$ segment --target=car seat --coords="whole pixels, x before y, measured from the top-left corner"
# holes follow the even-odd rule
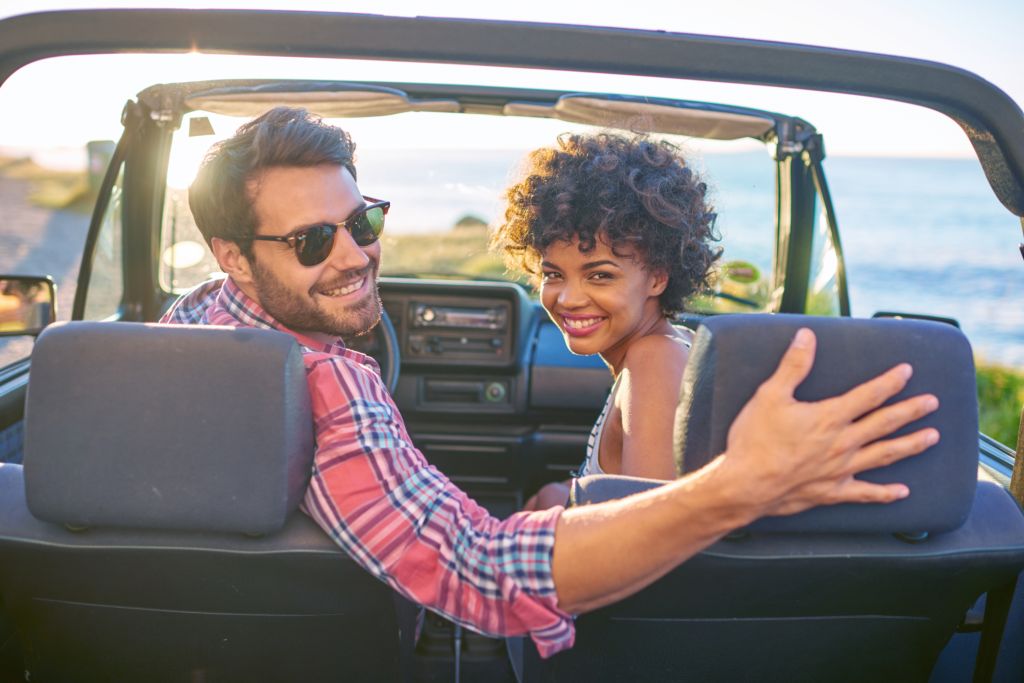
[[[0,466],[0,592],[20,640],[26,674],[32,681],[335,681],[400,680],[407,672],[412,630],[404,601],[348,558],[317,525],[297,510],[312,467],[313,433],[305,372],[298,344],[290,336],[271,330],[76,322],[51,326],[39,337],[33,355],[25,418],[24,466]]]
[[[772,372],[796,330],[803,325],[815,330],[819,348],[813,372],[796,393],[799,400],[816,400],[843,392],[900,362],[911,362],[916,370],[910,383],[893,401],[928,391],[940,397],[940,410],[902,431],[930,425],[941,429],[941,442],[921,455],[860,475],[865,480],[908,483],[912,496],[891,505],[841,505],[811,510],[792,517],[766,518],[723,539],[632,598],[578,617],[576,647],[544,661],[527,645],[525,681],[633,680],[742,681],[927,681],[940,652],[981,594],[989,595],[976,680],[987,680],[992,672],[1007,607],[1024,564],[1024,515],[1005,489],[979,469],[977,411],[972,355],[965,337],[954,327],[925,321],[831,319],[781,315],[736,315],[708,318],[698,333],[683,381],[675,428],[677,464],[681,473],[695,471],[724,450],[728,429],[740,409]],[[662,482],[605,475],[578,480],[572,489],[574,505],[624,497]]]

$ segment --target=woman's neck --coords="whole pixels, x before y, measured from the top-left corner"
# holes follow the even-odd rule
[[[667,318],[658,310],[655,314],[644,320],[633,333],[599,354],[603,361],[607,364],[613,375],[616,379],[622,371],[629,346],[637,340],[647,336],[659,334],[675,336],[677,332]]]

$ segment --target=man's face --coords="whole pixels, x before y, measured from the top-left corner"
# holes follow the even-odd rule
[[[332,251],[322,263],[308,267],[300,264],[292,247],[282,242],[254,241],[251,265],[255,297],[267,312],[286,327],[298,331],[348,337],[364,333],[377,324],[381,315],[381,305],[376,283],[381,247],[379,241],[365,247],[357,246],[345,229],[338,229]],[[344,167],[326,165],[313,167],[275,167],[262,172],[248,187],[258,222],[257,235],[286,236],[299,229],[322,223],[340,223],[365,204],[353,177]]]

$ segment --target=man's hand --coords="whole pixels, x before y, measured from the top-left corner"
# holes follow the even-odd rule
[[[912,374],[911,366],[902,364],[842,395],[817,402],[799,402],[793,397],[796,389],[809,374],[814,361],[816,339],[809,329],[800,329],[773,375],[761,385],[751,400],[744,406],[729,430],[726,452],[721,464],[729,469],[739,467],[749,485],[751,500],[763,506],[763,514],[780,515],[792,514],[819,505],[845,502],[886,503],[906,497],[910,491],[902,484],[880,485],[854,479],[854,475],[921,452],[938,441],[940,435],[936,429],[923,429],[902,437],[879,440],[938,408],[938,399],[931,395],[917,396],[880,409],[880,405],[903,389]]]
[[[800,329],[776,370],[744,407],[729,430],[726,452],[704,467],[666,485],[616,501],[570,509],[560,517],[552,563],[553,576],[561,608],[575,613],[597,608],[636,592],[735,528],[745,526],[761,516],[791,514],[819,505],[846,502],[890,502],[907,496],[909,491],[903,484],[879,485],[854,479],[855,474],[919,453],[938,441],[938,431],[926,428],[906,436],[885,439],[890,433],[937,409],[937,398],[926,394],[884,407],[879,406],[904,388],[912,369],[902,364],[838,397],[816,402],[798,402],[793,393],[808,375],[814,362],[815,339],[811,330]]]

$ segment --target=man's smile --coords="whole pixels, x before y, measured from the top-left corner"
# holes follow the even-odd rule
[[[328,289],[318,290],[317,293],[323,296],[334,298],[345,296],[362,290],[365,286],[368,279],[365,275],[344,285]]]

